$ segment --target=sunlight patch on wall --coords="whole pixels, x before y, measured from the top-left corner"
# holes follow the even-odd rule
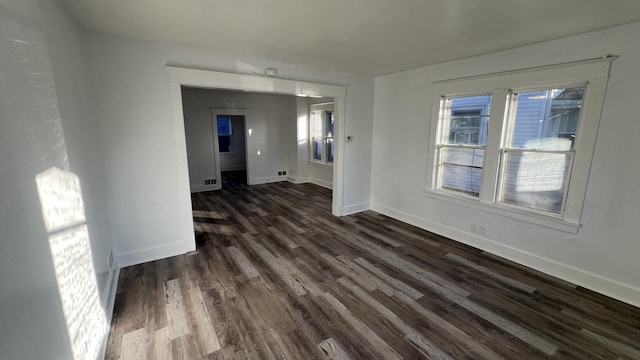
[[[298,145],[303,145],[307,143],[308,133],[308,129],[307,127],[308,123],[308,119],[306,115],[305,115],[298,117],[297,126],[297,137]]]
[[[101,306],[92,257],[88,229],[85,223],[85,215],[79,178],[74,174],[54,167],[36,176],[36,183],[41,204],[44,223],[49,236],[49,241],[60,297],[75,360],[97,358],[102,344],[107,334],[106,317]]]

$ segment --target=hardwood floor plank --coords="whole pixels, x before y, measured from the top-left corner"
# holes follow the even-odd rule
[[[191,333],[191,327],[187,313],[186,307],[187,305],[184,300],[180,286],[180,279],[176,279],[165,282],[166,308],[169,326],[170,339],[173,340],[187,334]]]
[[[236,246],[232,246],[225,249],[229,254],[236,264],[241,270],[241,272],[249,278],[257,277],[261,275],[240,250]]]
[[[404,293],[413,299],[420,299],[423,295],[422,293],[401,281],[390,276],[380,269],[374,266],[363,258],[359,257],[354,260],[354,261],[370,272],[389,284],[393,287],[400,291]]]
[[[149,344],[147,352],[152,355],[148,359],[161,360],[172,360],[171,342],[168,328],[164,328],[155,331],[153,336],[148,337],[154,340]]]
[[[351,357],[345,352],[337,341],[333,338],[330,338],[318,344],[318,348],[324,353],[327,359],[334,360],[351,360]]]
[[[330,293],[326,293],[322,296],[333,308],[341,315],[345,322],[349,324],[354,330],[362,335],[383,359],[402,359],[399,354],[384,341],[377,334],[361,321],[352,315],[351,312]]]
[[[121,355],[123,359],[139,360],[143,360],[147,359],[147,332],[146,328],[142,328],[127,333],[123,335],[122,342],[122,346]]]
[[[345,278],[341,278],[337,281],[354,293],[359,299],[372,308],[379,314],[388,320],[397,328],[405,334],[405,338],[411,343],[426,354],[430,358],[436,360],[451,360],[452,358],[428,340],[414,329],[407,325],[392,312],[383,305],[374,299],[364,291],[350,281]]]
[[[640,359],[640,350],[635,349],[627,345],[608,338],[592,331],[587,329],[581,329],[581,332],[590,338],[612,349],[620,355],[627,356],[633,359]]]
[[[479,265],[460,256],[449,252],[446,256],[455,261],[459,263],[475,270],[485,275],[495,279],[510,286],[521,290],[529,293],[533,293],[536,289],[535,287],[497,273],[480,265]]]
[[[221,347],[219,342],[209,313],[200,289],[196,287],[189,290],[190,298],[190,307],[193,312],[193,320],[192,324],[198,341],[201,356],[204,356],[220,349]]]
[[[193,214],[198,248],[191,253],[121,269],[105,359],[306,359],[477,359],[504,360],[511,359],[640,359],[640,309],[629,305],[377,213],[370,210],[340,218],[331,215],[331,191],[311,184],[280,183],[249,186],[228,181],[230,176],[223,174],[223,190],[193,194]]]

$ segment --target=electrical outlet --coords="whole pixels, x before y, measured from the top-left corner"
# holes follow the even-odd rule
[[[287,171],[283,171],[283,175],[287,175]]]
[[[283,172],[282,171],[278,171],[278,175],[281,176],[283,175]]]
[[[471,224],[471,225],[470,229],[472,233],[477,233],[478,231],[478,225],[476,224]]]
[[[486,235],[486,226],[480,225],[478,231],[479,235]]]

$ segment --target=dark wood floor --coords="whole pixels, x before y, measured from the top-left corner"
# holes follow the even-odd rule
[[[500,359],[640,359],[640,309],[625,304],[373,212],[367,212],[341,218],[330,216],[330,192],[314,185],[275,184],[250,186],[225,183],[224,190],[193,195],[195,225],[198,236],[197,252],[122,269],[107,351],[107,359]]]

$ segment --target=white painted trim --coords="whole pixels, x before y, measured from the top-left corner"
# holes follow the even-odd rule
[[[287,181],[287,176],[282,175],[284,176],[277,176],[265,177],[255,178],[249,179],[249,185],[255,185],[271,183],[285,181]]]
[[[299,184],[306,183],[310,182],[310,178],[306,177],[297,178],[291,177],[287,177],[287,181],[295,184]]]
[[[476,248],[496,255],[517,263],[556,277],[635,306],[640,307],[640,289],[628,284],[604,277],[597,274],[514,248],[461,230],[423,219],[408,213],[376,203],[371,203],[371,209],[382,214]]]
[[[311,177],[310,179],[309,177],[309,182],[322,187],[333,190],[333,183],[328,181]],[[341,215],[343,215],[342,213],[341,211]],[[343,208],[342,204],[341,207]]]
[[[541,212],[525,209],[521,207],[500,203],[484,203],[475,198],[461,194],[457,194],[443,190],[432,190],[426,189],[424,192],[425,197],[436,200],[450,203],[465,207],[490,213],[518,220],[569,233],[576,234],[581,224],[564,220],[560,217],[551,215],[547,215]]]
[[[108,342],[110,326],[112,321],[118,282],[119,278],[120,268],[116,267],[110,271],[107,281],[109,285],[108,291],[106,293],[106,299],[103,299],[103,303],[106,303],[105,312],[106,323],[107,329],[107,334],[104,338],[100,350],[98,359],[103,359],[106,357],[106,353]]]
[[[188,161],[186,143],[186,138],[183,109],[181,85],[178,83],[169,83],[170,87],[174,120],[174,130],[176,149],[176,175],[178,178],[177,190],[180,195],[179,215],[181,220],[183,248],[195,248],[196,244],[195,236],[195,232],[192,215],[192,207],[188,165]]]
[[[250,181],[252,169],[250,165],[250,158],[249,153],[250,143],[249,145],[250,138],[247,134],[247,129],[251,128],[249,124],[249,114],[248,109],[227,108],[219,107],[211,108],[211,121],[214,137],[214,145],[213,152],[215,163],[216,176],[219,181],[219,189],[223,187],[222,178],[221,157],[237,155],[238,154],[233,154],[225,155],[219,152],[219,141],[217,125],[217,116],[225,115],[240,116],[243,118],[244,133],[243,131],[245,150],[245,165],[247,182],[250,185]]]
[[[343,194],[344,184],[344,175],[345,171],[344,166],[345,151],[343,150],[345,147],[345,136],[343,136],[346,132],[346,112],[345,108],[346,102],[344,97],[334,97],[334,157],[333,176],[331,189],[333,190],[332,195],[332,214],[335,216],[342,216],[342,210],[344,207],[344,198]]]
[[[136,250],[126,253],[116,255],[117,264],[121,267],[125,267],[139,264],[156,260],[184,254],[191,251],[195,251],[195,241],[191,247],[186,242],[179,242],[167,245]],[[194,236],[195,238],[195,231]]]
[[[285,94],[344,98],[346,95],[346,89],[341,86],[314,83],[276,78],[272,78],[250,75],[237,74],[195,69],[167,66],[170,82],[191,86],[196,86],[208,88],[214,86],[219,89],[244,90],[257,92]]]
[[[361,202],[363,203],[359,203],[350,205],[345,205],[343,209],[343,215],[348,215],[353,214],[364,211],[370,210],[370,203],[368,202]]]
[[[209,191],[219,190],[223,187],[222,186],[219,181],[219,183],[218,184],[210,185],[195,185],[190,187],[190,189],[191,193],[195,193]]]

